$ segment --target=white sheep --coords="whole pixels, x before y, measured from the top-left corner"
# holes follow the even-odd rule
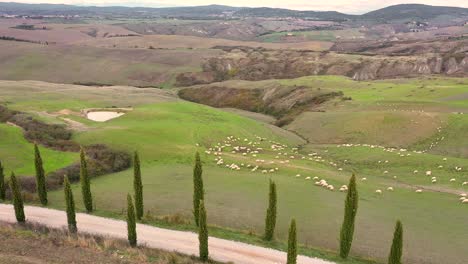
[[[360,180],[365,181],[368,179],[366,178],[365,177]]]
[[[461,202],[465,204],[468,203],[468,199],[465,199]]]
[[[455,182],[457,180],[455,178],[451,178],[450,181],[451,182]]]
[[[418,189],[414,192],[418,193],[422,193],[423,191],[420,189]]]
[[[382,194],[382,190],[379,189],[375,191],[377,194]]]
[[[426,176],[431,176],[432,175],[432,171],[426,171]]]
[[[394,190],[393,187],[388,187],[387,190],[389,191],[393,191]]]
[[[307,177],[304,179],[309,180],[311,179],[311,177]]]

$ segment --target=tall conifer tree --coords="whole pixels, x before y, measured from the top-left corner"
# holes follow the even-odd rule
[[[134,157],[134,185],[136,217],[139,220],[141,220],[143,216],[144,212],[143,195],[143,188],[141,176],[140,161],[139,156],[137,152],[135,152]]]
[[[81,147],[80,154],[80,179],[82,194],[84,205],[88,213],[92,212],[93,210],[93,203],[89,177],[88,173],[86,157],[84,150]]]
[[[345,205],[344,218],[340,234],[340,255],[344,260],[348,257],[352,244],[354,234],[355,224],[355,218],[357,213],[358,205],[358,194],[356,184],[356,178],[354,174],[353,174],[350,180],[348,188],[347,196],[345,201]]]
[[[277,202],[276,183],[271,180],[270,179],[269,192],[269,203],[268,208],[266,213],[265,228],[265,232],[264,239],[268,241],[271,241],[274,237],[274,233],[276,224],[277,206]]]
[[[37,144],[35,144],[34,147],[35,173],[36,171],[36,187],[39,198],[40,201],[42,205],[46,206],[48,202],[47,197],[47,193],[45,176],[45,172],[43,167],[43,163],[39,149]]]
[[[200,201],[205,199],[204,198],[204,191],[202,175],[202,166],[200,156],[198,152],[197,152],[195,156],[195,163],[193,171],[193,182],[194,186],[193,199],[193,212],[196,225],[199,226],[199,215]]]
[[[76,216],[74,199],[70,184],[68,177],[69,176],[65,176],[64,181],[64,191],[66,206],[68,229],[70,233],[76,233],[77,231],[77,227]]]
[[[11,176],[10,183],[10,187],[12,192],[14,209],[16,218],[18,223],[24,223],[26,219],[25,218],[24,207],[23,200],[19,184],[18,183],[16,177],[14,173],[12,173]]]

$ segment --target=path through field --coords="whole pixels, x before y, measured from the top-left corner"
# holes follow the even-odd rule
[[[210,257],[217,261],[238,263],[239,264],[277,264],[286,262],[286,253],[280,251],[222,239],[209,237],[209,245]],[[141,224],[137,224],[138,242],[149,247],[178,252],[189,255],[198,255],[198,239],[197,234],[190,232],[177,231],[159,228]],[[77,215],[78,231],[82,232],[117,238],[126,239],[127,231],[126,222],[80,213]],[[66,215],[63,211],[31,206],[25,206],[26,221],[39,223],[52,228],[61,228],[66,226]],[[4,221],[12,223],[16,222],[13,206],[6,204],[0,204],[0,221]],[[321,259],[299,256],[298,263],[303,264],[333,264],[333,262],[325,261]]]

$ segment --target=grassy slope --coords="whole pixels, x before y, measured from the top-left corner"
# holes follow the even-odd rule
[[[35,170],[33,161],[34,159],[33,145],[25,140],[23,136],[20,128],[7,125],[8,124],[0,124],[0,159],[4,165],[7,176],[13,171],[19,175],[33,175]],[[65,153],[44,148],[41,148],[41,152],[43,159],[46,173],[53,171],[66,165],[70,164],[78,159],[78,155],[75,153],[71,153],[67,152]]]
[[[200,71],[201,58],[219,53],[219,51],[211,50],[196,51],[186,50],[150,50],[146,47],[139,48],[111,49],[106,49],[94,47],[68,46],[47,46],[9,41],[0,41],[0,78],[11,80],[39,80],[59,83],[90,82],[109,84],[147,85],[162,86],[171,85],[174,81],[177,73],[192,71]]]
[[[326,158],[327,162],[296,160],[289,166],[281,166],[279,173],[264,175],[243,170],[235,172],[214,165],[213,156],[203,155],[209,218],[211,224],[227,227],[251,230],[260,235],[262,231],[269,175],[278,182],[279,200],[278,238],[285,240],[288,220],[293,216],[297,218],[300,231],[300,241],[305,244],[328,249],[336,249],[339,228],[342,217],[343,193],[329,191],[313,186],[313,182],[304,180],[305,176],[325,178],[336,186],[346,183],[352,171],[358,172],[359,177],[367,177],[369,181],[358,183],[361,196],[354,253],[380,259],[387,255],[394,223],[397,218],[402,218],[406,229],[405,258],[409,263],[459,263],[466,258],[463,241],[468,233],[466,209],[451,192],[465,190],[460,187],[460,182],[467,177],[449,170],[455,166],[468,167],[467,159],[449,159],[446,169],[436,170],[438,161],[442,162],[442,156],[423,154],[407,158],[401,158],[393,153],[370,152],[373,150],[309,145],[306,150],[316,151]],[[106,142],[114,146],[131,150],[139,147],[142,154],[146,207],[155,216],[181,214],[190,220],[191,214],[191,159],[197,143],[207,146],[214,145],[227,135],[232,135],[253,138],[255,134],[270,138],[276,137],[271,132],[258,123],[206,107],[181,102],[171,103],[142,105],[126,116],[104,124],[91,124],[94,129],[77,135],[76,139],[82,142]],[[304,84],[324,88],[343,87],[345,94],[352,93],[353,99],[349,104],[338,102],[334,111],[365,111],[390,110],[395,100],[402,99],[403,103],[397,102],[399,109],[412,108],[416,103],[406,99],[405,95],[413,86],[421,85],[419,80],[401,83],[394,81],[363,83],[336,77],[317,77],[280,81],[292,84]],[[100,214],[121,215],[125,194],[131,190],[131,170],[93,179],[93,189]],[[429,92],[426,98],[420,96],[414,97],[424,103],[425,108],[443,111],[448,115],[456,107],[460,107],[460,100],[445,101],[429,100],[434,92]],[[436,92],[443,98],[455,96],[465,91],[463,87],[458,87],[463,80],[444,79],[424,82],[438,83],[441,88]],[[389,85],[396,87],[399,92],[391,96],[383,95],[376,103],[369,94],[375,93],[374,87],[382,90]],[[412,175],[413,169],[433,169],[441,184],[431,185],[425,175]],[[51,202],[53,207],[63,207],[62,191],[51,193]],[[439,187],[441,192],[426,191],[419,195],[414,193],[415,185],[430,188]],[[341,165],[347,158],[351,165],[343,165],[343,173],[328,165],[329,160]],[[388,186],[395,186],[395,193],[386,192],[381,196],[375,194],[375,189],[384,189]],[[383,168],[375,161],[389,159],[387,170],[391,173],[383,175]],[[256,158],[273,160],[275,153],[263,153]],[[234,156],[225,159],[236,163],[245,158]],[[447,183],[448,177],[456,177],[458,185]],[[447,142],[461,142],[459,134]],[[47,102],[39,108],[53,107],[54,102]],[[293,176],[298,173],[303,174],[299,179]],[[398,175],[398,181],[391,178],[394,174]],[[16,97],[17,101],[21,106],[21,98]],[[246,241],[255,239],[243,237]],[[80,102],[84,106],[89,102]],[[230,234],[219,234],[225,237]]]

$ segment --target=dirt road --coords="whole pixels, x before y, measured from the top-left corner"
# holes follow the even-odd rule
[[[209,237],[209,245],[210,257],[216,260],[224,262],[230,262],[242,264],[268,264],[285,263],[286,255],[284,252],[238,242]],[[138,242],[149,247],[178,252],[189,255],[198,255],[198,238],[196,233],[177,231],[159,228],[141,224],[137,224]],[[126,222],[117,220],[79,213],[77,215],[78,231],[83,232],[112,237],[126,239]],[[27,221],[40,223],[52,228],[61,228],[66,226],[66,215],[63,211],[31,206],[25,206],[25,212]],[[0,204],[0,221],[10,222],[12,223],[16,222],[12,205],[6,204]],[[305,264],[332,264],[333,262],[302,256],[298,256],[298,263]]]

